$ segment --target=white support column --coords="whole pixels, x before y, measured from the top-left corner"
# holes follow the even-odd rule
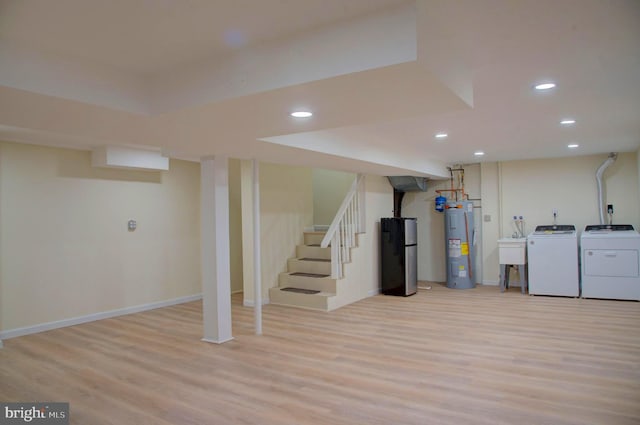
[[[228,157],[208,157],[201,159],[201,267],[203,298],[203,326],[204,332],[203,341],[220,344],[232,340],[230,256],[229,235],[229,198],[228,175]]]
[[[254,245],[253,226],[253,168],[251,160],[241,160],[241,166],[242,220],[242,253],[243,275],[243,305],[246,307],[254,307],[254,302],[253,292],[254,290],[254,254],[253,249]]]
[[[255,158],[253,161],[253,226],[254,278],[254,309],[255,331],[256,335],[262,335],[262,293],[261,270],[261,251],[260,247],[261,243],[260,232],[261,234],[260,219],[260,196],[259,173],[259,166],[258,162]]]

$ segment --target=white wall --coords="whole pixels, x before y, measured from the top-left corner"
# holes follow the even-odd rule
[[[199,254],[199,164],[172,160],[169,172],[147,172],[91,168],[90,152],[0,142],[0,291],[2,295],[0,309],[1,330],[8,330],[193,295],[201,292]],[[137,219],[138,229],[132,232],[127,230],[128,219]]]
[[[417,217],[418,221],[418,280],[437,282],[446,282],[446,264],[444,226],[444,213],[435,212],[435,199],[438,195],[434,190],[445,189],[450,189],[450,180],[429,180],[426,192],[407,192],[403,200],[402,213],[403,217]],[[480,282],[482,275],[482,227],[481,223],[482,213],[480,201],[474,201],[474,226],[479,233],[476,248],[475,272],[476,281]],[[464,176],[465,190],[471,199],[480,198],[480,168],[478,164],[464,166]],[[451,193],[443,192],[443,196],[453,200]]]
[[[586,225],[599,223],[595,173],[602,162],[607,158],[606,154],[557,159],[512,161],[495,164],[483,164],[482,185],[483,208],[497,209],[498,227],[493,221],[484,227],[485,267],[485,283],[496,283],[498,279],[497,239],[501,237],[510,237],[515,229],[512,218],[515,215],[521,215],[525,218],[527,234],[538,225],[553,223],[552,208],[558,208],[558,224],[573,224],[581,231]],[[605,171],[603,180],[606,193],[606,202],[614,204],[615,213],[614,218],[615,223],[631,224],[640,230],[640,191],[638,177],[638,161],[636,152],[619,154],[617,161]]]
[[[312,177],[313,171],[308,168],[260,163],[261,226],[262,273],[263,303],[268,297],[268,288],[278,286],[278,275],[286,270],[287,260],[295,256],[295,247],[302,242],[304,228],[310,225],[313,216]],[[345,265],[345,278],[338,283],[341,284],[339,305],[347,304],[378,293],[379,284],[379,237],[380,218],[393,216],[393,191],[386,177],[374,176],[365,176],[366,232],[358,236],[358,247],[352,250],[352,262]],[[252,248],[247,246],[247,238],[244,245],[245,265],[244,305],[254,305],[253,289]],[[251,232],[251,227],[247,225],[247,208],[251,209],[249,191],[247,185],[243,180],[243,207],[244,233]],[[243,161],[243,179],[251,181],[250,161]]]
[[[557,208],[559,213],[558,224],[574,224],[580,230],[599,221],[595,172],[608,155],[597,155],[555,159],[513,161],[465,166],[465,188],[472,198],[482,198],[475,202],[475,226],[481,232],[476,251],[476,280],[485,284],[497,285],[499,277],[499,262],[497,250],[497,238],[511,236],[515,229],[512,218],[515,214],[524,216],[526,224],[526,233],[532,232],[536,225],[553,223],[552,209]],[[411,192],[406,194],[403,203],[403,216],[418,218],[418,279],[439,282],[446,281],[443,215],[434,211],[435,189],[449,189],[449,181],[430,181],[428,192]],[[631,224],[640,230],[640,185],[638,171],[640,166],[637,152],[619,154],[618,159],[605,173],[604,179],[607,203],[613,203],[615,211],[614,222]]]
[[[351,249],[352,261],[344,265],[344,278],[338,282],[340,296],[338,306],[345,305],[378,293],[380,284],[380,218],[393,216],[393,190],[386,177],[366,175],[365,178],[366,232],[358,235],[358,247]]]
[[[287,270],[287,259],[295,257],[295,247],[303,241],[303,229],[313,224],[312,172],[310,168],[279,165],[267,163],[260,163],[259,167],[261,230],[261,255],[263,302],[268,296],[268,289],[278,285],[278,275]],[[245,267],[244,292],[244,305],[252,305],[254,301],[253,280],[253,270],[250,275]],[[244,232],[251,232],[252,221],[249,213],[252,209],[249,196],[243,196],[243,210]],[[251,175],[247,166],[243,175],[243,186],[251,185]],[[245,245],[245,259],[252,256],[252,245]],[[249,261],[246,266],[251,266]],[[248,205],[244,204],[245,199]]]
[[[330,225],[350,188],[356,178],[356,174],[323,169],[312,169],[313,193],[313,223],[317,225]]]
[[[551,224],[553,220],[552,209],[558,208],[558,224],[573,224],[582,230],[586,225],[599,223],[599,219],[595,173],[602,162],[607,158],[607,154],[560,159],[521,161],[510,161],[502,164],[502,211],[504,219],[502,225],[502,234],[506,237],[511,236],[515,228],[512,223],[512,215],[524,215],[528,232],[532,231],[536,225]],[[637,227],[640,225],[640,213],[638,203],[638,193],[637,162],[635,153],[619,154],[617,161],[606,170],[603,178],[606,202],[614,204],[614,222],[632,224]]]

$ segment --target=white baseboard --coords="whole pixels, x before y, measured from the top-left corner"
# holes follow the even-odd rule
[[[215,340],[207,338],[202,338],[201,341],[209,343],[212,343],[220,345],[221,344],[234,340],[233,336],[229,338],[221,340]]]
[[[255,305],[254,300],[245,299],[244,301],[243,299],[243,306],[248,307],[254,307]],[[267,298],[262,300],[262,305],[265,305],[270,304],[270,300]]]
[[[499,286],[499,281],[487,280],[483,280],[481,284],[483,285],[494,286]]]
[[[367,294],[369,297],[379,295],[380,293],[380,289],[378,288],[374,289],[372,289],[367,292]]]
[[[7,339],[46,331],[59,328],[76,325],[109,318],[146,311],[159,308],[195,301],[202,299],[202,294],[196,294],[194,295],[186,296],[168,300],[140,305],[123,308],[66,319],[13,329],[0,331],[0,339]]]

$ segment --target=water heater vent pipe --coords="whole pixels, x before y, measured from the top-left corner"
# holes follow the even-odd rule
[[[607,159],[601,164],[596,173],[596,177],[598,196],[598,206],[600,222],[602,225],[606,224],[605,219],[606,209],[602,185],[602,178],[605,171],[608,167],[616,161],[617,157],[617,153],[610,153]]]

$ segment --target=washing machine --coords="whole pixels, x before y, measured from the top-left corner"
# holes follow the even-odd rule
[[[582,298],[596,298],[630,300],[640,301],[640,234],[630,225],[591,225],[586,227],[581,236],[582,274]]]
[[[578,241],[575,225],[542,225],[536,227],[534,232],[528,235],[527,242],[529,294],[536,295],[544,295],[578,297],[580,291],[578,258],[579,260]]]

